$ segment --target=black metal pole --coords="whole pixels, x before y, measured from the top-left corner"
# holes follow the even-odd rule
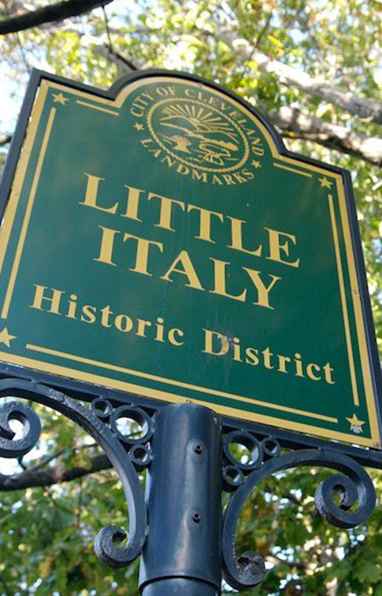
[[[221,423],[218,415],[205,407],[188,404],[172,405],[161,408],[156,420],[156,427],[153,442],[153,460],[147,482],[149,531],[142,558],[140,574],[140,588],[143,596],[219,596],[221,587],[221,460]]]

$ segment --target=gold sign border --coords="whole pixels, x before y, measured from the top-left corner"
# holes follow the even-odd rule
[[[343,182],[341,175],[280,153],[271,135],[263,123],[249,110],[236,100],[212,87],[207,87],[209,92],[221,97],[243,112],[255,123],[266,139],[274,161],[274,166],[300,175],[312,177],[311,171],[330,178],[335,182],[338,194],[340,215],[345,244],[346,259],[350,278],[357,334],[371,435],[371,439],[363,437],[265,415],[245,411],[245,419],[344,442],[370,447],[380,447],[381,441],[378,424],[365,326],[351,238],[350,225]],[[86,108],[102,112],[114,117],[120,116],[115,108],[119,109],[129,95],[138,88],[151,82],[164,83],[181,83],[205,89],[206,85],[195,81],[154,75],[130,83],[120,91],[115,99],[100,97],[91,93],[48,80],[42,79],[32,111],[5,214],[3,227],[0,237],[0,273],[3,266],[12,229],[29,161],[49,89],[53,89],[79,97],[77,104]],[[125,391],[131,391],[148,397],[176,403],[191,401],[205,405],[224,415],[236,418],[243,418],[243,411],[180,395],[73,369],[32,358],[27,358],[6,352],[0,352],[0,360],[50,373]],[[20,235],[0,316],[6,319],[10,306],[14,287],[45,154],[57,109],[52,107],[49,114],[23,221]],[[356,408],[359,404],[349,320],[337,227],[332,193],[328,193],[329,209],[332,228],[339,286],[354,403]],[[48,348],[27,344],[26,349],[108,369],[119,369],[134,375],[150,377],[154,380],[198,391],[271,408],[269,403],[246,397],[179,382],[102,363],[78,356],[65,354]],[[272,404],[275,409],[335,423],[336,418]]]

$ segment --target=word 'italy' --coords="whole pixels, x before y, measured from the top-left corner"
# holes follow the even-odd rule
[[[217,244],[222,232],[227,237],[224,247],[230,251],[258,259],[264,259],[293,269],[300,268],[300,258],[291,255],[297,244],[296,235],[264,226],[261,230],[262,240],[256,240],[253,247],[249,248],[245,230],[248,226],[248,221],[152,192],[126,185],[123,200],[115,200],[100,190],[101,184],[105,179],[85,172],[87,180],[85,194],[79,204],[106,214],[143,223],[142,215],[148,204],[152,205],[154,217],[152,227],[176,234],[180,216],[191,214],[190,227],[194,226],[193,239],[212,245]],[[276,308],[273,299],[274,289],[278,287],[282,277],[242,265],[239,270],[233,268],[231,261],[208,257],[209,274],[212,278],[206,284],[202,272],[196,268],[195,261],[187,250],[181,249],[175,258],[166,260],[166,245],[157,239],[142,237],[102,223],[98,226],[100,234],[97,255],[92,260],[113,267],[122,267],[128,253],[133,265],[128,267],[129,271],[147,276],[154,276],[152,263],[161,260],[161,270],[154,273],[164,282],[173,282],[174,278],[181,279],[186,287],[199,291],[207,292],[240,302],[247,302],[270,309]],[[239,291],[230,291],[228,279],[231,286],[240,287]],[[128,244],[128,252],[121,256],[123,248],[127,251]]]

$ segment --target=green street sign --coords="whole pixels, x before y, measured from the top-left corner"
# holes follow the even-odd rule
[[[361,446],[380,447],[377,380],[379,372],[348,172],[288,152],[270,124],[247,104],[222,88],[179,73],[149,72],[136,75],[117,84],[109,93],[93,89],[41,73],[34,74],[26,105],[35,97],[31,114],[25,106],[19,127],[20,145],[12,151],[3,187],[3,202],[7,205],[1,235],[0,358],[1,362],[170,402],[195,401],[224,415]]]

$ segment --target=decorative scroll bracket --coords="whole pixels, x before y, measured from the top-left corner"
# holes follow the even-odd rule
[[[24,398],[49,407],[69,418],[89,433],[101,447],[116,470],[121,481],[128,506],[129,516],[128,545],[123,547],[118,544],[127,536],[122,529],[112,526],[102,529],[96,537],[95,547],[97,555],[105,562],[116,567],[129,564],[141,554],[147,532],[147,517],[143,489],[140,484],[137,472],[150,464],[151,460],[149,441],[153,433],[153,421],[143,409],[124,403],[116,407],[108,400],[101,397],[94,400],[89,408],[51,387],[29,381],[14,379],[5,379],[0,382],[0,397],[12,396]],[[18,402],[5,403],[0,412],[0,456],[18,458],[31,450],[39,438],[41,426],[38,417],[29,406]],[[127,438],[117,430],[117,419],[127,417],[139,423],[145,430],[144,435],[138,439]],[[12,419],[20,421],[24,426],[25,433],[21,439],[14,440],[14,434],[9,424]]]
[[[251,494],[265,478],[280,471],[302,466],[324,467],[338,472],[321,483],[317,488],[315,498],[318,511],[329,522],[341,528],[351,528],[365,522],[375,507],[375,492],[371,479],[362,467],[351,458],[333,449],[303,449],[282,453],[278,441],[271,436],[223,425],[222,442],[222,475],[223,489],[232,494],[224,515],[221,552],[214,553],[214,558],[222,556],[224,578],[234,589],[241,590],[256,586],[264,579],[265,567],[262,557],[251,552],[236,554],[235,537],[240,515],[247,500]],[[28,380],[9,378],[0,381],[0,397],[19,397],[44,405],[61,413],[87,431],[103,449],[122,482],[129,513],[128,541],[126,547],[120,544],[126,537],[126,532],[115,526],[106,527],[99,532],[95,541],[95,549],[98,556],[109,565],[118,567],[129,564],[142,554],[149,531],[144,493],[137,473],[150,466],[152,459],[151,440],[155,431],[156,412],[151,408],[149,413],[142,407],[114,398],[98,396],[90,405],[84,405],[47,385]],[[18,402],[7,402],[0,408],[0,455],[7,458],[23,456],[33,448],[40,436],[41,426],[39,418],[28,405]],[[143,430],[139,439],[120,433],[117,422],[121,418],[129,418],[138,423]],[[245,446],[251,456],[250,461],[235,456],[231,448],[233,444]],[[10,424],[14,418],[23,424],[25,433],[22,438],[16,438]],[[210,411],[200,406],[193,406],[189,409],[199,409],[209,415]],[[155,588],[150,587],[150,595],[156,596]],[[205,594],[212,594],[210,585]],[[188,406],[168,406],[175,409]],[[210,448],[206,445],[206,458]],[[334,499],[340,494],[339,502]]]
[[[223,474],[226,490],[235,491],[226,509],[224,517],[222,550],[224,565],[224,575],[227,583],[237,590],[247,589],[255,586],[263,580],[266,572],[263,557],[249,551],[237,556],[235,545],[236,531],[240,515],[249,497],[264,479],[278,472],[302,466],[311,466],[328,468],[340,472],[324,480],[316,490],[315,499],[317,510],[329,523],[341,528],[352,528],[366,521],[375,508],[376,498],[374,486],[366,471],[351,458],[336,451],[328,449],[306,449],[280,454],[280,446],[276,440],[268,436],[260,440],[248,431],[236,430],[224,436],[224,449],[225,463]],[[233,443],[244,445],[252,454],[251,463],[242,463],[233,456],[229,446]],[[338,504],[334,501],[337,494],[341,497]],[[350,510],[356,503],[356,511]]]

